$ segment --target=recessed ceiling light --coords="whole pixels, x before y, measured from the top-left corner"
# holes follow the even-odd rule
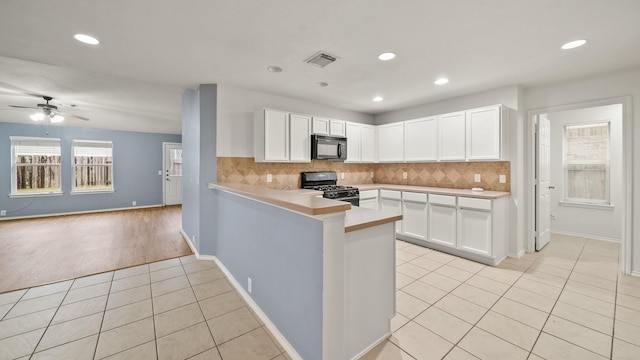
[[[372,100],[375,102],[379,102],[383,101],[383,97],[379,96],[375,96]]]
[[[565,50],[579,47],[583,45],[587,42],[587,40],[581,39],[579,40],[577,40],[566,43],[565,44],[561,46],[561,49]]]
[[[99,44],[99,40],[92,36],[84,34],[75,34],[74,37],[76,40],[86,44],[92,45],[96,45]]]
[[[327,82],[317,82],[316,85],[320,87],[325,87],[329,85]]]
[[[450,81],[446,78],[437,78],[439,79],[435,80],[434,84],[439,85],[443,85],[448,83]]]
[[[396,57],[396,54],[392,52],[387,52],[380,54],[378,57],[379,60],[385,61],[393,59]]]
[[[270,66],[266,69],[271,72],[278,73],[282,72],[284,70],[280,67],[276,66]]]

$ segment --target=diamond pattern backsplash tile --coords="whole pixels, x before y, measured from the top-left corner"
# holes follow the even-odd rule
[[[300,187],[300,173],[306,171],[334,171],[338,173],[338,184],[345,185],[380,183],[464,189],[469,189],[473,187],[481,187],[487,190],[510,192],[510,163],[505,161],[493,162],[449,162],[427,163],[367,164],[336,163],[330,161],[314,160],[310,163],[256,163],[253,158],[218,157],[217,162],[217,181],[222,183],[226,182],[247,184],[278,189],[296,189]],[[499,184],[499,175],[506,175],[507,183]],[[480,174],[482,180],[478,183],[474,182],[474,174]],[[267,174],[272,174],[273,179],[272,183],[267,183]],[[403,172],[407,172],[407,179],[403,179]],[[344,179],[341,179],[341,173],[344,173]]]

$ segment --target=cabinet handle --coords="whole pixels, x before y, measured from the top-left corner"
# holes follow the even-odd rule
[[[549,186],[548,189],[555,189],[555,186]]]

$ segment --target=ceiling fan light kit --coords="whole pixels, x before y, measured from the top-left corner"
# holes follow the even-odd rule
[[[66,116],[76,118],[82,120],[88,121],[89,119],[81,116],[59,112],[58,107],[49,103],[53,98],[49,96],[41,96],[47,102],[44,104],[39,104],[35,107],[22,106],[16,105],[9,105],[10,107],[17,108],[28,109],[32,109],[41,110],[29,116],[34,121],[38,122],[48,118],[50,123],[59,123],[63,122]]]

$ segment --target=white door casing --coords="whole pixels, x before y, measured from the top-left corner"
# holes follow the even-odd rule
[[[541,250],[550,240],[550,225],[551,220],[550,207],[550,131],[550,121],[545,114],[538,116],[537,127],[537,159],[536,174],[537,182],[536,189],[537,195],[536,208],[536,250]]]
[[[164,205],[173,205],[182,204],[182,144],[176,143],[163,143],[164,152],[163,157],[163,173],[164,177],[163,192],[163,201]]]

